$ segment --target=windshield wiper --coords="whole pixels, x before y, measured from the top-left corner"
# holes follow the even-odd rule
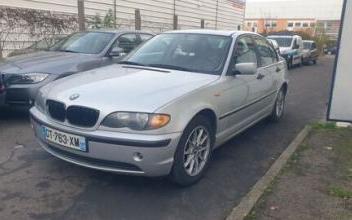
[[[165,64],[149,64],[148,66],[152,67],[161,68],[172,69],[174,70],[187,71],[191,72],[193,70],[190,70],[190,69],[178,66],[171,65]]]
[[[122,64],[133,65],[141,66],[145,66],[146,65],[137,62],[127,61],[122,61],[118,62],[118,64]]]

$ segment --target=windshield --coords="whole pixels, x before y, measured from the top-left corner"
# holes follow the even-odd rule
[[[269,39],[273,39],[274,40],[278,43],[279,47],[291,47],[293,38],[289,38],[285,37],[287,38],[279,37],[269,37]]]
[[[60,41],[51,48],[51,50],[56,51],[60,51],[77,53],[92,54],[97,54],[103,51],[108,45],[114,37],[113,33],[91,32],[84,32],[80,33],[76,33],[63,40]]]
[[[148,41],[141,47],[126,57],[121,63],[148,66],[187,71],[221,75],[224,64],[226,60],[232,39],[231,37],[223,36],[199,34],[191,34],[171,33],[169,34],[162,34],[155,37]]]
[[[303,43],[304,45],[304,49],[310,49],[311,47],[311,43],[309,42],[305,42]]]

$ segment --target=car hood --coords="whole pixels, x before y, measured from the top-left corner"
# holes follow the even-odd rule
[[[279,49],[281,54],[287,54],[293,51],[290,47],[280,47]]]
[[[41,91],[47,99],[51,99],[63,102],[67,105],[76,105],[85,106],[97,109],[106,114],[117,111],[153,112],[164,105],[192,91],[208,84],[220,78],[220,76],[207,74],[195,73],[174,70],[164,71],[160,69],[148,68],[143,68],[114,64],[112,65],[73,75],[53,82],[42,88]],[[80,97],[72,101],[70,98],[74,94]]]
[[[69,72],[76,72],[81,70],[79,64],[92,61],[97,60],[97,56],[93,55],[89,55],[77,53],[60,52],[50,51],[42,51],[39,52],[21,55],[8,58],[5,61],[0,63],[0,72],[7,73],[17,73],[42,72],[46,73],[57,74]]]

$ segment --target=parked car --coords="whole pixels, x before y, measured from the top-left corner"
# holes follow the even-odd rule
[[[209,165],[212,151],[237,134],[268,117],[275,121],[280,120],[284,113],[286,96],[288,88],[285,61],[280,61],[278,55],[270,43],[260,35],[249,32],[195,30],[169,32],[158,35],[127,56],[120,63],[77,74],[55,81],[41,89],[37,97],[35,106],[30,110],[31,122],[40,145],[51,154],[63,160],[79,165],[100,170],[132,175],[155,176],[169,175],[172,180],[181,185],[193,184],[201,178]]]
[[[0,72],[4,81],[5,88],[5,92],[0,94],[0,99],[4,100],[5,104],[14,105],[20,104],[23,105],[31,105],[37,93],[39,88],[53,81],[81,71],[89,70],[94,68],[111,64],[118,61],[125,55],[131,51],[138,45],[144,41],[150,39],[154,35],[142,32],[97,30],[99,31],[91,31],[75,33],[54,45],[49,51],[43,51],[35,53],[11,57],[0,63]]]
[[[270,43],[271,43],[278,54],[280,55],[280,48],[276,40],[272,39],[268,39]]]
[[[16,56],[18,55],[27,54],[39,51],[44,51],[48,50],[59,41],[64,39],[64,37],[58,36],[59,37],[55,37],[47,39],[43,39],[34,43],[30,46],[26,48],[22,49],[18,49],[13,51],[6,56],[8,57]]]
[[[276,40],[279,45],[280,49],[280,55],[286,59],[288,69],[290,69],[294,66],[301,66],[303,63],[303,41],[301,37],[297,35],[288,36],[276,35],[271,35],[273,36],[268,36],[268,39],[271,39]]]
[[[331,47],[328,47],[324,49],[324,53],[328,55],[336,55],[337,53],[337,47],[335,46]]]
[[[310,41],[306,40],[304,41],[303,42],[304,46],[303,55],[303,62],[306,64],[308,64],[312,62],[314,64],[316,64],[319,56],[319,53],[315,42],[314,41]]]

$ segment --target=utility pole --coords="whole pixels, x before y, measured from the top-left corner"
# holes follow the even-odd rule
[[[78,12],[78,17],[79,31],[85,31],[85,19],[84,4],[84,0],[77,0]]]
[[[135,9],[135,30],[141,30],[141,16],[140,11],[139,9]]]
[[[114,7],[113,13],[114,19],[114,28],[117,28],[117,20],[116,22],[117,18],[116,5],[116,0],[114,0],[114,5],[113,3]]]
[[[177,30],[178,26],[178,16],[176,14],[176,0],[174,0],[173,3],[173,29],[176,30]]]
[[[219,4],[219,0],[216,0],[216,9],[215,24],[215,29],[217,29],[218,25],[218,16]]]

